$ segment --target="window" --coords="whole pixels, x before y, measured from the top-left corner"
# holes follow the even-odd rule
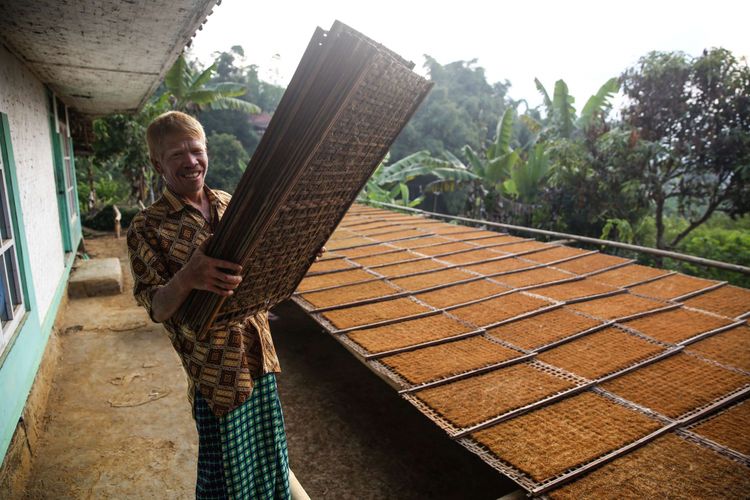
[[[2,352],[12,336],[25,312],[25,308],[21,286],[21,274],[18,262],[18,253],[14,227],[15,211],[10,194],[12,188],[9,169],[13,169],[9,130],[7,130],[7,120],[4,115],[0,115],[1,120],[0,125],[0,322],[1,326],[0,343],[0,352]]]
[[[56,103],[57,121],[61,147],[62,165],[64,185],[64,196],[67,204],[70,227],[74,227],[77,216],[77,199],[75,187],[75,175],[73,163],[73,157],[69,129],[67,108],[59,99],[55,99]]]

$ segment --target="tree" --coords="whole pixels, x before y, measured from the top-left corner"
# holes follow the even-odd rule
[[[218,66],[218,61],[199,73],[190,63],[189,65],[182,53],[164,77],[165,92],[162,98],[167,100],[173,109],[194,114],[205,108],[212,109],[228,109],[242,111],[253,114],[261,111],[257,105],[236,98],[246,93],[247,89],[243,85],[233,82],[225,82],[209,83]]]
[[[506,81],[502,83],[488,84],[484,69],[476,65],[476,60],[468,61],[459,61],[444,65],[439,64],[434,58],[426,55],[425,67],[434,86],[432,90],[391,148],[391,152],[394,158],[402,158],[411,152],[426,149],[434,155],[440,155],[444,150],[457,154],[464,145],[468,144],[478,150],[488,138],[488,132],[496,122],[506,107],[506,94],[510,84]]]
[[[212,133],[208,138],[209,163],[206,183],[211,187],[232,193],[236,187],[247,165],[249,158],[241,143],[231,134]]]
[[[691,232],[704,223],[717,211],[736,216],[750,212],[750,99],[750,69],[746,62],[740,62],[729,51],[720,48],[706,51],[699,57],[692,58],[682,53],[653,52],[640,59],[636,66],[625,71],[620,79],[629,102],[623,111],[623,120],[632,127],[633,141],[642,140],[650,149],[649,159],[643,166],[641,177],[655,206],[656,232],[656,246],[663,249],[673,249]],[[678,214],[688,219],[688,225],[670,240],[666,241],[664,220],[670,203],[674,204]]]

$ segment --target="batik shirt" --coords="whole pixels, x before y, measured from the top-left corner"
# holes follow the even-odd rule
[[[182,326],[173,318],[166,320],[163,324],[188,376],[188,397],[192,406],[195,388],[199,391],[217,416],[224,415],[248,399],[253,387],[253,378],[266,373],[281,371],[271,336],[266,311],[246,317],[228,326],[211,328],[205,339],[198,340],[191,330]],[[139,213],[131,222],[127,237],[131,269],[134,279],[134,295],[137,302],[146,309],[153,320],[152,305],[154,294],[174,276],[190,258],[192,254],[212,233],[212,226],[195,207],[185,202],[168,189],[155,203]],[[204,188],[211,206],[212,221],[216,222],[221,218],[231,197],[227,193]]]

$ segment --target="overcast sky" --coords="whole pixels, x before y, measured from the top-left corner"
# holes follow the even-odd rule
[[[245,50],[246,62],[259,65],[262,78],[283,85],[288,83],[316,26],[328,29],[334,20],[338,19],[415,62],[422,73],[423,54],[429,54],[443,64],[459,60],[478,59],[478,65],[485,67],[489,83],[509,79],[512,85],[510,95],[514,98],[526,98],[532,106],[541,103],[534,85],[537,76],[551,93],[555,80],[564,78],[579,107],[610,77],[617,76],[650,50],[672,51],[677,49],[696,56],[705,48],[720,46],[730,49],[735,55],[750,58],[750,2],[734,0],[630,0],[626,2],[570,0],[566,1],[520,0],[513,2],[465,0],[456,1],[380,0],[367,2],[359,0],[269,1],[224,0],[215,10],[193,42],[192,54],[206,64],[212,61],[212,54],[240,44]]]

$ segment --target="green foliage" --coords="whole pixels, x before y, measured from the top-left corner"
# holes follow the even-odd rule
[[[232,193],[237,185],[247,165],[249,158],[241,143],[233,135],[214,133],[208,137],[209,166],[205,182],[211,187]]]
[[[632,128],[638,140],[650,145],[651,154],[647,162],[643,163],[640,177],[655,205],[656,231],[656,245],[660,248],[676,248],[687,235],[703,224],[718,210],[735,216],[750,212],[750,88],[750,68],[746,62],[739,61],[726,49],[711,49],[695,59],[681,53],[653,52],[640,59],[638,65],[627,70],[622,76],[623,88],[629,100],[622,117]],[[686,229],[667,239],[664,220],[671,202],[679,215],[689,220]]]
[[[247,90],[242,84],[231,82],[221,82],[209,83],[218,66],[217,61],[199,74],[186,60],[182,53],[167,73],[164,82],[166,91],[164,95],[167,96],[172,109],[191,113],[195,113],[205,108],[217,110],[234,110],[249,113],[260,113],[260,108],[256,105],[236,98],[245,94]]]
[[[414,151],[426,149],[433,155],[440,155],[444,150],[457,154],[466,143],[476,150],[481,149],[489,138],[489,132],[506,107],[506,94],[510,85],[507,81],[502,83],[489,84],[486,79],[484,69],[476,65],[476,61],[459,61],[444,65],[439,64],[433,57],[426,56],[425,66],[434,85],[432,90],[391,148],[392,157],[400,159]]]

